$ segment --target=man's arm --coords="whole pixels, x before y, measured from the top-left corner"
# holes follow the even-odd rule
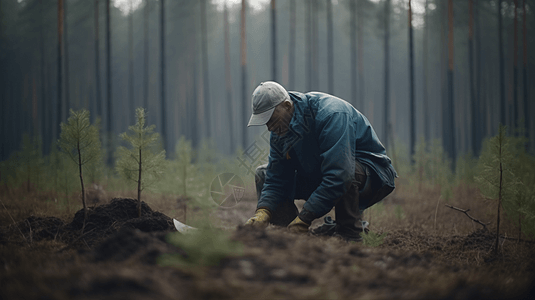
[[[322,161],[321,165],[322,181],[318,187],[311,195],[304,205],[304,209],[300,214],[301,219],[308,223],[315,218],[319,218],[329,212],[335,204],[335,200],[343,196],[347,191],[350,186],[354,176],[355,160],[355,124],[352,122],[349,114],[341,112],[337,112],[330,115],[318,122],[318,140]]]
[[[291,162],[272,146],[270,149],[269,161],[266,172],[266,178],[258,204],[257,208],[267,208],[269,211],[274,212],[282,201],[289,201],[293,194],[295,171]]]

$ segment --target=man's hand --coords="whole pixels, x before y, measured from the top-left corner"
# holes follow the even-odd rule
[[[267,227],[271,218],[271,214],[269,210],[264,208],[256,209],[255,216],[251,217],[245,224],[245,226],[252,226],[260,228],[264,228]]]
[[[302,220],[298,217],[296,217],[287,227],[290,232],[297,233],[308,233],[308,231],[310,224],[307,223]]]

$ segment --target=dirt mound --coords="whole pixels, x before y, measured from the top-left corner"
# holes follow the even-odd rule
[[[167,243],[165,239],[166,232],[144,232],[138,229],[133,229],[128,227],[125,227],[110,236],[96,247],[92,254],[94,261],[114,261],[118,262],[130,259],[147,264],[153,265],[157,263],[158,257],[163,254],[178,253],[185,255],[187,254],[180,249]]]
[[[83,227],[84,215],[83,209],[76,212],[72,222],[65,226],[72,233],[78,234],[68,236],[66,240],[69,244],[82,243],[91,246],[115,233],[123,227],[133,229],[137,229],[144,232],[167,231],[173,230],[174,228],[171,218],[159,212],[153,211],[145,202],[141,201],[141,215],[138,219],[137,200],[126,198],[114,198],[110,203],[92,208],[88,209],[86,224],[84,230],[82,239],[80,233]]]
[[[65,232],[64,229],[65,224],[61,219],[54,217],[39,217],[31,216],[26,219],[15,224],[0,229],[0,244],[5,244],[8,242],[16,242],[21,243],[25,241],[28,243],[45,239],[55,239],[60,236]]]
[[[88,208],[85,228],[82,233],[84,217],[83,209],[76,212],[71,223],[66,223],[57,217],[38,217],[32,216],[15,224],[0,228],[0,244],[13,243],[26,244],[42,240],[56,240],[65,243],[74,249],[91,248],[123,228],[136,229],[142,232],[162,232],[175,230],[172,219],[162,213],[154,211],[144,202],[141,203],[141,215],[138,219],[137,200],[126,198],[115,198],[109,203],[92,208]]]

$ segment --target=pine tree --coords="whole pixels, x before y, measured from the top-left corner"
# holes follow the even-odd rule
[[[98,126],[90,124],[90,114],[88,110],[84,109],[77,111],[71,110],[67,123],[60,123],[61,132],[59,142],[61,148],[73,162],[77,164],[79,173],[82,193],[82,200],[84,211],[84,224],[82,228],[84,228],[87,215],[87,207],[85,199],[85,192],[83,176],[83,167],[88,164],[98,162],[101,158],[101,145],[99,137],[99,131]]]
[[[141,217],[141,191],[152,184],[159,178],[162,173],[165,161],[165,150],[155,150],[159,137],[159,133],[154,133],[155,125],[145,127],[146,115],[144,108],[136,108],[136,124],[128,127],[132,134],[130,135],[125,132],[120,135],[121,139],[129,143],[131,147],[131,149],[122,146],[118,148],[117,153],[116,171],[124,178],[128,180],[133,181],[137,184],[138,216]]]
[[[510,201],[516,192],[518,185],[512,169],[514,158],[509,139],[506,135],[506,127],[500,124],[498,135],[492,138],[484,145],[478,164],[479,176],[475,178],[478,183],[481,191],[488,199],[497,199],[497,211],[495,252],[498,251],[501,209],[503,204]]]

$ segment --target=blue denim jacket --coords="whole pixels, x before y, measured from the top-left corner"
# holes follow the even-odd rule
[[[367,118],[346,101],[328,94],[316,92],[305,93],[289,92],[295,108],[288,132],[282,137],[272,132],[270,138],[270,151],[265,183],[257,207],[265,207],[274,212],[282,201],[293,201],[295,192],[295,172],[305,176],[316,188],[304,205],[305,210],[313,213],[317,217],[321,217],[330,211],[334,205],[334,201],[345,194],[354,179],[355,165],[355,159],[373,169],[380,179],[382,186],[387,186],[393,189],[395,185],[394,180],[397,175],[384,148]]]

